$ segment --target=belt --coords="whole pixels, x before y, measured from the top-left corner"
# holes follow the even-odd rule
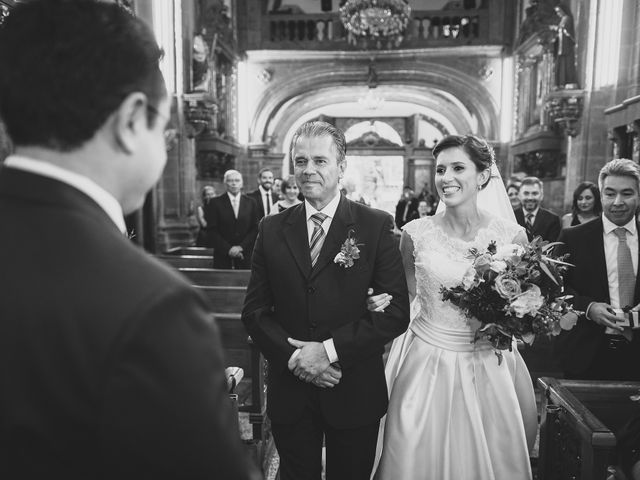
[[[605,335],[606,341],[606,345],[609,350],[618,350],[624,348],[631,342],[621,335]]]

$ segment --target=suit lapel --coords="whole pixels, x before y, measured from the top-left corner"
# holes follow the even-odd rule
[[[585,241],[583,245],[590,252],[596,251],[598,253],[593,256],[595,275],[600,283],[603,292],[609,299],[609,286],[603,236],[603,223],[601,219],[597,219],[590,223],[594,226],[591,230],[591,241]],[[570,258],[568,262],[572,262]]]
[[[640,239],[638,242],[638,262],[636,276],[636,280],[634,294],[634,303],[637,305],[640,301]],[[640,224],[636,223],[636,235],[640,235]]]
[[[335,216],[332,221],[319,255],[318,259],[311,273],[311,278],[314,277],[333,260],[335,256],[340,250],[342,244],[347,237],[349,231],[355,224],[352,217],[349,201],[343,196],[341,196]]]
[[[283,227],[283,232],[285,240],[299,269],[304,277],[308,278],[311,271],[311,262],[308,241],[308,237],[305,212],[304,203],[299,204],[301,205],[289,208],[290,212],[286,221]]]

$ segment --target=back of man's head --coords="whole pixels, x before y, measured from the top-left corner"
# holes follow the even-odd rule
[[[94,0],[32,0],[16,5],[0,28],[0,114],[14,143],[18,146],[37,146],[62,151],[71,151],[81,146],[94,135],[128,95],[134,92],[140,92],[146,95],[150,109],[147,115],[148,122],[152,125],[158,112],[153,108],[167,95],[158,63],[162,55],[152,32],[145,23],[114,3]]]

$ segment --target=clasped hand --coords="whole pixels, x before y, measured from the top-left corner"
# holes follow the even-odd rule
[[[241,246],[234,246],[232,247],[231,247],[228,253],[228,256],[232,258],[236,258],[243,259],[243,247]]]
[[[323,388],[331,388],[338,384],[342,376],[342,371],[330,365],[323,343],[317,342],[306,342],[288,338],[288,342],[297,349],[291,356],[288,362],[288,368],[295,376],[308,383],[312,383],[317,386]]]
[[[617,325],[616,323],[623,320],[616,316],[612,308],[609,304],[602,302],[593,302],[588,310],[588,318],[597,324],[617,330],[621,332],[624,331],[623,327]],[[640,306],[640,305],[636,305],[631,311],[638,311]]]

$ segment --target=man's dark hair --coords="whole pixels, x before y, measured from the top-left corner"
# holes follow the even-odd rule
[[[40,146],[63,151],[73,150],[89,140],[128,95],[134,92],[146,94],[149,104],[147,118],[151,126],[157,117],[156,105],[167,94],[159,65],[162,53],[149,26],[115,3],[92,0],[33,0],[16,6],[0,27],[0,115],[14,144],[21,146]]]

